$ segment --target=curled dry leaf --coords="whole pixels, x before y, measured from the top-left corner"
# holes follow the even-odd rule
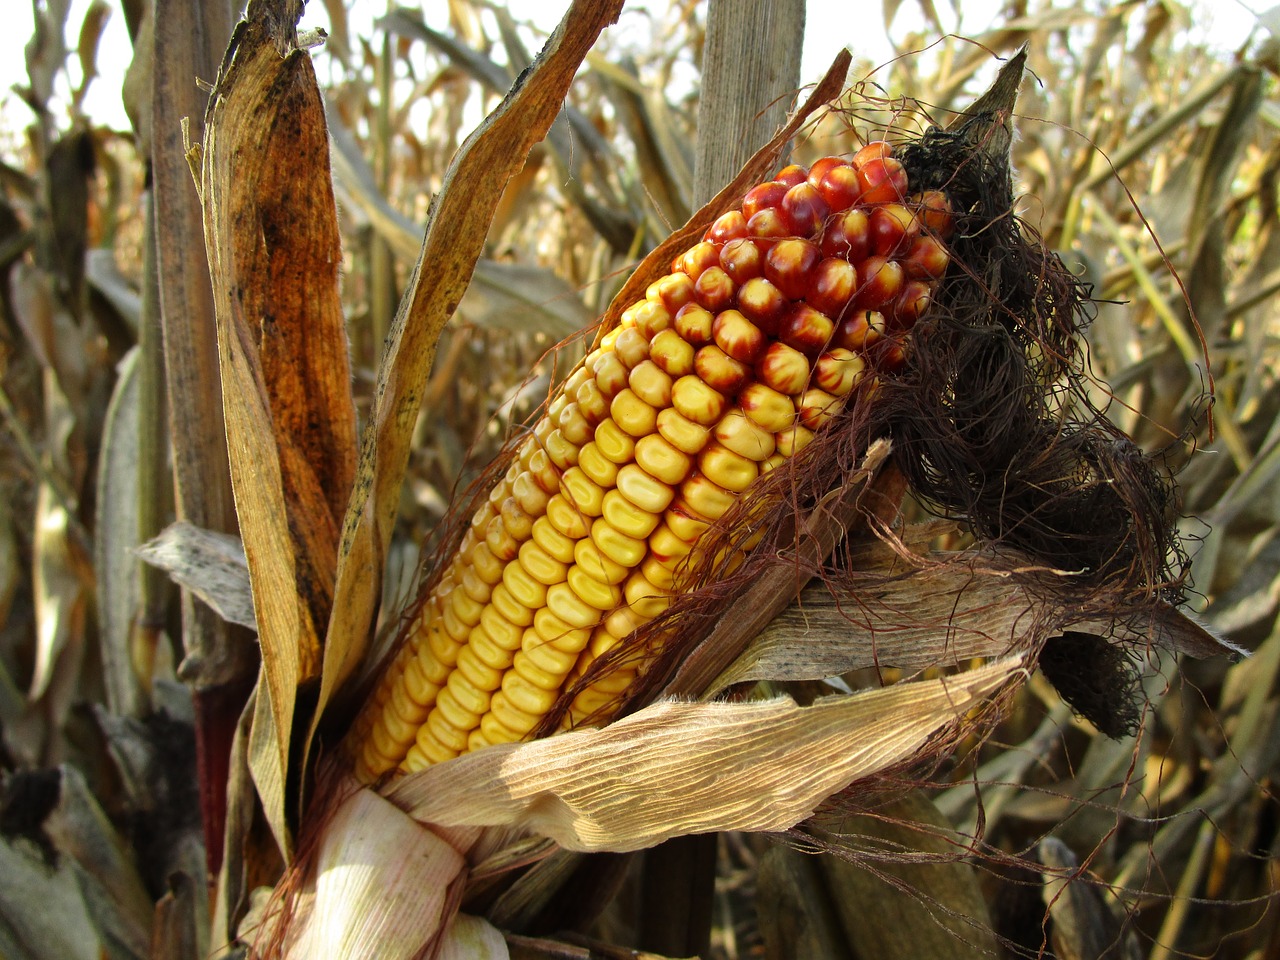
[[[715,681],[708,693],[714,695],[737,683],[761,680],[816,680],[868,667],[895,667],[913,671],[935,666],[957,666],[974,657],[995,657],[1037,651],[1048,638],[1069,629],[1089,631],[1135,643],[1153,642],[1178,652],[1204,657],[1239,654],[1184,615],[1167,605],[1146,611],[1134,623],[1124,620],[1121,600],[1108,605],[1097,589],[1076,584],[1067,572],[1048,570],[1017,550],[1005,549],[923,554],[912,562],[885,548],[858,565],[860,588],[837,597],[821,583],[805,589],[799,603],[780,613]]]
[[[1021,658],[1013,657],[949,678],[901,684],[852,696],[830,697],[804,708],[787,699],[736,704],[661,702],[601,729],[582,730],[532,742],[492,746],[404,777],[387,788],[387,798],[420,820],[444,826],[513,826],[541,833],[569,850],[622,852],[650,847],[671,837],[726,830],[780,831],[810,816],[823,800],[853,782],[914,756],[926,743],[1020,672]]]
[[[146,562],[169,573],[176,583],[190,590],[227,621],[254,629],[255,623],[248,567],[240,540],[232,535],[202,529],[183,520],[169,526],[159,535],[136,549],[136,555]]]

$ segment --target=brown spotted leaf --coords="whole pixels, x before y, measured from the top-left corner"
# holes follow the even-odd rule
[[[340,519],[350,492],[354,470],[355,419],[349,384],[349,362],[337,280],[340,252],[323,107],[309,54],[297,48],[294,30],[299,8],[282,0],[254,3],[233,36],[207,113],[201,177],[206,231],[217,317],[219,358],[233,487],[250,574],[276,742],[254,757],[279,757],[269,781],[283,784],[297,685],[319,673],[321,635],[332,603]],[[282,794],[263,798],[278,839],[284,843]],[[253,768],[262,790],[264,770]]]

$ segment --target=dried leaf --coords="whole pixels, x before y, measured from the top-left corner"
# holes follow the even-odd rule
[[[315,876],[304,891],[311,905],[306,917],[289,925],[287,957],[371,957],[412,960],[441,938],[456,906],[457,886],[465,880],[465,859],[453,846],[372,791],[363,788],[344,801],[327,824],[316,857]],[[455,941],[460,945],[468,941],[483,948],[488,938],[465,922]],[[461,953],[454,956],[482,958],[494,955],[489,953]]]
[[[888,549],[858,567],[864,583],[849,595],[834,596],[828,587],[818,583],[802,592],[800,602],[781,612],[716,680],[708,693],[714,695],[737,683],[764,680],[816,680],[870,667],[895,667],[914,671],[936,666],[956,666],[973,657],[995,657],[1038,650],[1045,640],[1069,628],[1145,645],[1150,642],[1202,658],[1240,655],[1237,649],[1217,639],[1185,615],[1163,604],[1131,622],[1122,616],[1123,606],[1117,601],[1116,616],[1105,618],[1088,611],[1097,609],[1098,591],[1075,588],[1068,576],[1041,568],[1019,553],[1003,549],[999,552],[927,553],[912,568]]]
[[[547,836],[568,850],[621,852],[646,848],[674,836],[726,830],[780,831],[810,816],[821,802],[854,781],[914,756],[932,736],[955,722],[1019,671],[1020,658],[1009,658],[955,677],[901,684],[856,695],[822,699],[806,708],[787,700],[733,704],[662,701],[599,730],[581,730],[533,742],[493,746],[404,777],[387,787],[387,798],[422,821],[445,826],[516,826]]]
[[[446,932],[435,960],[509,960],[510,954],[502,934],[497,928],[482,918],[465,914],[456,914]]]
[[[105,419],[98,469],[97,488],[97,522],[94,544],[100,645],[107,705],[113,713],[123,716],[140,716],[146,699],[143,684],[151,678],[139,676],[132,655],[132,642],[140,605],[139,565],[131,553],[138,545],[139,530],[138,473],[139,439],[139,348],[133,348],[119,364],[118,378]]]
[[[350,390],[347,345],[337,282],[340,254],[323,108],[309,54],[297,48],[294,30],[300,7],[283,0],[254,2],[233,36],[207,114],[201,173],[206,235],[217,313],[219,357],[232,480],[249,569],[278,759],[267,761],[261,736],[251,757],[269,764],[259,784],[284,785],[297,685],[319,674],[320,633],[329,618],[337,560],[339,521],[351,489],[354,468],[355,416]],[[279,843],[288,850],[282,793],[263,800]]]
[[[136,555],[146,562],[169,573],[175,582],[191,591],[219,614],[224,620],[251,628],[255,627],[248,566],[239,539],[230,535],[201,529],[191,524],[180,521],[169,526],[159,535],[136,549]]]

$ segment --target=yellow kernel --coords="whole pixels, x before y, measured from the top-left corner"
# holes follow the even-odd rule
[[[516,672],[508,672],[503,679],[502,691],[507,701],[516,708],[534,716],[542,716],[549,712],[558,697],[558,693],[537,687]]]
[[[646,360],[630,371],[629,386],[638,398],[653,407],[660,409],[667,407],[670,403],[673,380],[671,376],[651,360]]]
[[[660,481],[635,464],[628,464],[619,471],[617,489],[625,498],[642,510],[654,514],[659,514],[667,508],[674,496],[673,487]]]
[[[649,540],[650,551],[662,564],[673,566],[689,554],[692,548],[690,544],[676,536],[664,522],[655,531]]]
[[[601,504],[604,492],[600,485],[591,480],[580,467],[574,467],[566,471],[562,479],[564,494],[572,505],[581,513],[590,517],[598,517],[601,513]]]
[[[512,499],[524,514],[531,517],[541,516],[544,512],[550,494],[541,487],[533,474],[526,471],[517,478],[513,485]]]
[[[442,745],[427,733],[427,728],[424,726],[417,742],[401,764],[401,769],[407,773],[415,772],[458,756],[458,751],[450,750]]]
[[[676,582],[675,571],[676,565],[666,566],[656,555],[650,554],[638,568],[640,573],[657,588],[664,591],[673,591]]]
[[[775,452],[772,456],[761,462],[760,467],[762,475],[775,469],[785,463],[787,459],[781,452]]]
[[[623,606],[612,612],[605,620],[602,625],[615,637],[624,638],[640,626],[648,622],[648,618],[643,617],[629,606]]]
[[[573,628],[585,628],[594,626],[600,620],[600,612],[583,602],[565,582],[549,587],[547,595],[547,607],[553,615]]]
[[[450,589],[448,597],[448,605],[452,607],[457,618],[471,627],[478,623],[484,604],[476,602],[461,586],[455,586]]]
[[[637,506],[625,497],[620,491],[615,489],[606,493],[603,503],[603,516],[614,528],[628,536],[638,539],[646,539],[661,518],[658,512],[645,510]],[[590,542],[588,538],[578,544]]]
[[[447,633],[441,624],[437,621],[427,633],[427,642],[426,646],[435,662],[443,667],[453,667],[456,663],[456,658],[462,644]],[[424,662],[423,666],[427,668],[428,664]],[[428,675],[430,679],[436,679]]]
[[[541,489],[549,495],[553,494],[558,491],[560,474],[553,464],[545,450],[537,446],[529,459],[528,469]]]
[[[519,564],[525,573],[541,584],[548,586],[564,579],[567,574],[568,565],[555,559],[532,539],[522,545],[519,556]]]
[[[840,399],[825,391],[815,387],[805,391],[796,403],[797,412],[803,425],[811,430],[816,430],[832,419],[841,409]]]
[[[611,351],[603,354],[595,366],[595,381],[603,396],[610,399],[627,386],[629,371],[627,367],[615,353]]]
[[[865,369],[865,362],[859,355],[845,348],[835,348],[820,356],[815,368],[815,382],[820,388],[837,397],[846,397],[862,379]]]
[[[533,517],[522,509],[513,496],[503,501],[500,512],[500,517],[506,532],[517,544],[527,539],[531,532]]]
[[[425,706],[433,704],[442,684],[430,681],[424,672],[420,658],[415,656],[407,666],[403,675],[403,683],[410,697],[415,701]]]
[[[575,541],[586,535],[589,529],[589,521],[580,509],[562,493],[552,497],[548,503],[546,516],[556,530],[564,536]],[[499,578],[501,573],[499,568]]]
[[[509,666],[513,655],[513,651],[503,647],[493,640],[485,626],[480,623],[471,633],[467,646],[486,665],[496,670],[504,670]]]
[[[596,430],[594,441],[602,454],[615,464],[625,464],[633,458],[635,440],[622,430],[612,419],[607,419],[599,424]]]
[[[548,517],[544,516],[534,522],[531,532],[532,542],[536,544],[555,560],[562,563],[572,562],[574,544],[574,540],[557,530]]]
[[[440,710],[434,711],[428,719],[424,729],[439,743],[447,749],[457,752],[464,750],[466,746],[466,738],[471,726],[461,729],[452,722]],[[478,720],[478,717],[472,719]]]
[[[707,520],[698,515],[682,501],[677,501],[664,515],[663,519],[677,536],[689,543],[695,543],[698,539],[709,527]]]
[[[498,516],[491,521],[486,531],[486,543],[496,560],[504,565],[517,555],[519,543],[507,530],[502,516]]]
[[[576,567],[588,573],[591,577],[604,583],[613,584],[622,582],[629,574],[630,570],[606,557],[589,537],[578,541],[575,548],[575,561]],[[606,495],[606,502],[610,495],[618,495],[615,490]],[[629,508],[634,511],[634,507]]]
[[[500,717],[511,717],[513,708],[507,706],[500,714],[496,705],[502,696],[499,692],[494,696],[490,711],[481,720],[479,731],[491,744],[518,742],[532,728],[532,724],[523,732],[515,730],[508,726]]]
[[[601,625],[593,632],[587,655],[583,658],[589,657],[592,662],[600,658],[619,645],[621,639],[612,634],[605,626]]]
[[[632,327],[621,331],[614,343],[614,352],[628,369],[632,369],[648,358],[649,350],[648,338]]]
[[[518,649],[521,635],[521,628],[505,618],[494,605],[489,605],[482,614],[480,626],[484,629],[488,636],[498,647],[508,650]]]
[[[765,430],[752,421],[739,409],[729,410],[716,427],[714,433],[716,440],[726,448],[739,455],[756,462],[763,461],[773,454],[776,446],[773,433]]]
[[[595,381],[591,379],[577,390],[576,399],[579,409],[591,424],[597,424],[608,415],[609,399],[605,397]]]
[[[492,585],[485,582],[478,574],[473,565],[468,564],[463,567],[460,586],[473,600],[482,605],[488,602]]]
[[[798,425],[778,433],[776,437],[778,452],[789,458],[805,448],[813,439],[814,435],[812,431],[803,426]]]
[[[437,709],[451,710],[453,704],[456,704],[458,710],[477,718],[488,709],[491,691],[479,688],[458,671],[450,675],[448,683],[437,699]],[[462,726],[459,721],[451,717],[455,725]],[[474,719],[467,727],[468,729],[475,725]]]
[[[517,603],[531,611],[544,605],[546,585],[530,575],[521,562],[518,560],[508,565],[504,572],[503,584]]]
[[[687,454],[696,455],[707,443],[711,435],[708,427],[690,420],[673,407],[669,407],[658,412],[657,427],[659,435],[677,449]]]
[[[572,396],[580,386],[593,378],[593,371],[586,366],[585,362],[579,362],[571,372],[562,385],[561,392],[565,395]]]
[[[656,282],[650,286],[654,291],[655,297],[635,306],[633,315],[636,328],[646,339],[651,341],[655,335],[669,327],[671,323],[671,317],[670,313],[660,300],[656,299],[658,295]]]
[[[503,671],[491,667],[482,661],[469,644],[459,652],[457,668],[468,680],[472,685],[481,690],[493,691],[499,688]]]
[[[471,731],[468,736],[467,747],[467,752],[474,752],[488,746],[492,745],[493,741],[490,741],[481,730],[477,729]]]
[[[491,586],[501,580],[502,570],[502,563],[493,553],[486,543],[478,543],[472,551],[471,558],[473,568],[480,579]]]
[[[738,396],[738,402],[747,417],[764,429],[774,433],[789,428],[795,421],[795,409],[790,397],[775,390],[761,382],[755,382],[746,386]]]
[[[401,682],[397,682],[391,696],[391,707],[398,717],[407,722],[420,725],[430,710],[430,704],[419,701],[414,696],[414,690],[402,675]]]
[[[580,447],[592,437],[592,424],[575,401],[567,405],[561,413],[558,419],[559,432],[564,439],[575,447]]]
[[[567,581],[569,585],[578,596],[584,602],[602,612],[611,610],[621,601],[623,591],[615,584],[608,584],[597,580],[582,568],[576,565],[570,569]]]
[[[407,739],[400,739],[400,735],[406,731],[397,722],[394,731],[386,716],[379,718],[370,731],[369,735],[372,739],[378,753],[390,757],[396,757],[402,752],[405,745],[413,740],[416,733],[416,727],[408,732]]]
[[[460,674],[455,671],[451,676],[451,684],[442,691],[432,712],[422,730],[419,731],[419,741],[424,731],[429,736],[435,736],[442,745],[457,750],[465,746],[465,733],[476,726],[481,712],[473,712],[461,707],[451,691],[452,683],[455,679],[465,684]]]
[[[699,469],[709,480],[728,491],[741,492],[758,476],[759,470],[755,462],[731,451],[718,443],[712,443],[707,446],[699,456],[698,461]]]
[[[674,328],[684,340],[693,345],[705,344],[711,341],[714,315],[704,308],[697,304],[689,303],[677,311],[674,320]]]
[[[525,657],[541,669],[551,673],[558,672],[562,680],[577,660],[578,650],[566,650],[553,643],[545,641],[536,628],[530,628],[525,634],[522,643],[522,651]],[[588,636],[589,631],[580,631]]]
[[[536,612],[533,629],[544,642],[566,653],[577,653],[585,645],[590,631],[583,627],[575,627],[560,618],[548,607]]]
[[[631,609],[646,621],[654,619],[668,608],[672,600],[671,595],[654,585],[637,569],[625,584],[624,595]]]
[[[657,334],[650,346],[650,360],[672,377],[679,377],[693,373],[695,348],[686,341],[673,329],[667,329]]]
[[[618,469],[618,465],[603,456],[595,442],[591,442],[585,445],[580,452],[579,462],[577,468],[587,475],[590,479],[601,487],[607,489],[614,485]]]
[[[494,587],[490,605],[499,612],[504,619],[518,627],[523,627],[532,622],[533,610],[538,608],[542,604],[526,605],[517,600],[506,583],[506,577],[504,573],[504,582]]]
[[[683,481],[692,467],[692,458],[675,447],[658,434],[652,434],[638,439],[636,446],[636,464],[655,479],[673,486]]]
[[[655,431],[657,412],[655,408],[641,399],[631,389],[625,389],[614,398],[611,405],[611,421],[631,437],[640,437]]]
[[[695,473],[688,478],[680,488],[682,498],[696,513],[713,521],[720,519],[737,501],[736,496],[718,485],[701,473]]]
[[[696,423],[708,426],[715,424],[723,414],[727,402],[724,396],[693,374],[676,379],[672,389],[672,405],[684,417]]]
[[[522,652],[516,655],[512,668],[519,674],[523,680],[534,686],[544,690],[558,693],[565,678],[564,674],[542,668]]]
[[[554,465],[562,471],[576,464],[578,455],[578,446],[568,442],[559,429],[555,429],[546,437],[545,447],[549,457]]]
[[[608,522],[601,518],[592,523],[591,538],[601,552],[618,563],[629,568],[634,568],[642,560],[646,550],[646,541],[628,537],[611,526]],[[575,624],[583,627],[587,624]]]

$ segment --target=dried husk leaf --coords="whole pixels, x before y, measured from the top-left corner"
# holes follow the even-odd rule
[[[435,960],[509,960],[510,953],[502,933],[490,923],[482,918],[466,914],[456,914],[441,941]]]
[[[278,900],[266,906],[266,923],[252,916],[241,934],[261,948],[274,943],[282,957],[378,958],[413,960],[433,950],[453,917],[467,865],[463,856],[455,847],[371,790],[358,789],[342,802],[326,823],[309,879],[295,898],[295,910],[283,928],[279,928]],[[467,942],[485,944],[483,932],[463,923],[455,942],[460,950]],[[462,952],[453,955],[482,957],[499,954]]]
[[[787,829],[811,815],[823,800],[857,780],[913,756],[933,736],[956,721],[1019,671],[1021,660],[1016,656],[949,678],[908,683],[851,696],[826,698],[804,708],[787,699],[748,703],[660,702],[602,729],[576,731],[543,740],[490,747],[405,777],[386,787],[388,798],[418,819],[443,826],[519,826],[547,836],[568,850],[622,852],[646,848],[674,836],[726,830],[776,831]]]
[[[173,524],[134,551],[139,558],[168,573],[176,583],[191,591],[220,615],[224,620],[251,628],[256,627],[247,562],[239,539],[230,535],[202,529],[183,520]]]
[[[712,696],[738,683],[762,680],[816,680],[870,667],[895,667],[914,671],[935,666],[957,666],[974,657],[995,657],[1037,650],[1047,638],[1072,628],[1141,644],[1151,642],[1198,657],[1235,656],[1239,651],[1212,636],[1192,620],[1167,605],[1144,611],[1134,622],[1124,621],[1121,601],[1108,608],[1095,589],[1082,589],[1064,572],[1038,567],[1030,557],[1008,548],[928,553],[909,560],[886,548],[869,549],[856,561],[858,573],[843,581],[837,596],[823,583],[808,587],[798,603],[781,612],[716,680],[709,691]]]
[[[297,48],[293,30],[301,6],[265,0],[254,3],[232,37],[207,114],[201,174],[206,234],[217,315],[219,354],[232,481],[251,578],[267,696],[259,704],[271,711],[272,732],[256,728],[249,757],[269,821],[283,850],[290,847],[283,789],[298,685],[319,673],[320,633],[330,614],[337,557],[339,520],[351,488],[354,466],[355,422],[346,339],[337,282],[340,253],[323,108],[309,54]]]

